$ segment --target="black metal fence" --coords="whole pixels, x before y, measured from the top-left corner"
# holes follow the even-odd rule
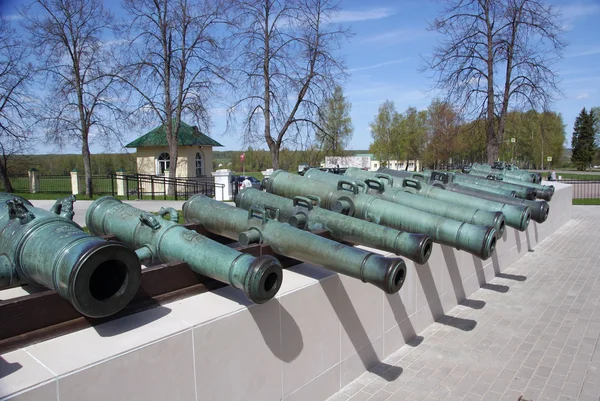
[[[214,177],[180,177],[173,179],[167,177],[141,174],[126,174],[122,175],[110,174],[111,180],[114,180],[113,187],[115,188],[113,195],[118,194],[120,184],[126,199],[155,199],[159,198],[166,199],[173,198],[174,200],[183,199],[187,199],[193,195],[200,194],[211,197],[215,197],[217,191],[221,191],[221,195],[223,195],[225,185],[215,183]]]
[[[559,180],[560,183],[568,184],[572,185],[573,193],[573,199],[600,199],[600,180],[577,180],[570,179],[566,180]]]
[[[114,195],[116,192],[116,183],[115,179],[114,174],[109,174],[105,175],[92,175],[92,191],[94,195]],[[85,175],[78,175],[78,187],[80,193],[86,193],[86,184]]]

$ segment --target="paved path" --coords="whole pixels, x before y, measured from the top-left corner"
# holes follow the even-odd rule
[[[122,202],[130,204],[138,208],[150,212],[158,212],[161,207],[172,207],[180,211],[185,200],[177,201],[153,200],[131,200]],[[74,203],[74,209],[75,215],[73,220],[81,226],[85,226],[85,214],[88,208],[92,203],[94,201],[86,200],[79,201],[79,200]],[[36,207],[48,210],[52,207],[55,202],[54,200],[31,200],[30,202]]]
[[[412,345],[407,345],[331,397],[328,401],[433,400],[504,400],[515,401],[522,399],[537,401],[580,400],[600,400],[600,348],[598,344],[600,331],[600,206],[574,206],[572,220],[497,277],[491,283],[510,287],[506,294],[482,288],[448,314],[459,318],[477,321],[475,328],[465,327],[461,329],[438,321],[417,336]]]

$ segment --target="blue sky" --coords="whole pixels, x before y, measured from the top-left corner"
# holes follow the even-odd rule
[[[368,149],[372,139],[368,124],[375,119],[379,105],[386,100],[393,100],[397,110],[401,112],[410,106],[420,109],[426,108],[436,94],[429,91],[434,82],[429,78],[429,74],[417,71],[423,63],[422,58],[431,52],[441,36],[427,30],[428,22],[434,19],[442,8],[442,3],[429,0],[374,1],[342,0],[342,11],[338,17],[339,22],[349,24],[354,34],[340,52],[346,61],[349,77],[343,86],[345,94],[352,105],[351,115],[355,133],[349,145],[349,149]],[[571,132],[575,118],[582,108],[600,106],[600,6],[600,0],[585,0],[570,2],[563,0],[554,0],[551,2],[563,9],[564,38],[568,43],[563,59],[555,66],[561,81],[562,97],[552,105],[552,110],[562,113],[569,147]],[[237,150],[245,148],[236,134],[225,134],[225,118],[222,111],[225,105],[214,105],[213,124],[208,134],[225,146],[217,150]],[[0,0],[0,10],[5,15],[15,14],[14,9],[15,1]],[[146,131],[127,133],[124,139],[125,144]],[[75,146],[57,151],[67,152],[79,152]],[[92,152],[103,152],[103,147],[95,143]],[[37,152],[48,152],[48,147],[40,146]],[[118,1],[109,1],[114,5]]]

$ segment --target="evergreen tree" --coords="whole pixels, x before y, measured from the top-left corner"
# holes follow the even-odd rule
[[[595,142],[595,130],[594,132],[595,117],[593,111],[587,112],[584,107],[574,123],[572,138],[572,153],[571,160],[578,170],[586,170],[590,165],[596,149]]]

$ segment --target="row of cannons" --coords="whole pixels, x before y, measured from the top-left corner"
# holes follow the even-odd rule
[[[491,164],[493,165],[485,164],[479,164],[475,163],[472,165],[463,169],[463,173],[465,173],[477,176],[483,176],[491,180],[501,180],[515,183],[525,182],[529,183],[540,184],[542,180],[541,172],[534,172],[524,171],[513,165],[501,161]]]
[[[549,210],[548,202],[534,197],[550,200],[554,187],[530,183],[497,181],[469,175],[428,171],[417,173],[381,170],[377,174],[350,167],[343,176],[312,169],[301,176],[278,170],[264,183],[266,192],[249,187],[238,194],[235,207],[201,195],[190,198],[183,206],[185,222],[198,224],[208,232],[237,241],[242,245],[268,244],[275,253],[346,275],[376,286],[387,293],[398,292],[404,283],[407,267],[404,257],[418,264],[425,264],[431,255],[433,242],[464,250],[482,259],[488,259],[495,250],[496,242],[507,226],[524,231],[532,219],[540,223],[546,220]],[[30,202],[16,195],[1,193],[0,200],[0,289],[26,283],[50,288],[70,302],[77,311],[88,317],[105,317],[117,313],[132,300],[140,285],[142,264],[183,261],[195,272],[230,285],[240,290],[254,303],[264,303],[276,295],[282,283],[282,267],[278,259],[269,255],[255,257],[213,240],[179,224],[178,211],[165,207],[155,216],[112,197],[104,197],[92,202],[85,217],[88,234],[72,220],[74,197],[59,199],[50,211],[34,207]],[[386,257],[351,245],[362,245],[393,253],[398,257]],[[330,235],[326,238],[315,233],[324,230]],[[117,240],[106,240],[100,236],[112,235]]]

